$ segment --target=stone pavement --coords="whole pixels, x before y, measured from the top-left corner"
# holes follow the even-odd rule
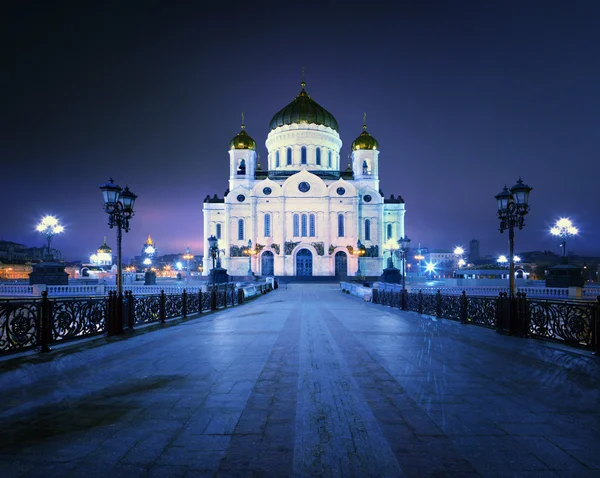
[[[585,477],[600,476],[600,358],[587,353],[541,342],[499,335],[492,330],[441,320],[371,304],[342,293],[336,284],[290,284],[244,305],[124,339],[102,339],[53,351],[51,360],[37,356],[0,360],[0,477],[184,477],[222,476],[391,477],[454,476]]]

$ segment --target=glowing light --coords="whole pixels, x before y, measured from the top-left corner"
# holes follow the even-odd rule
[[[148,254],[154,254],[156,250],[153,246],[150,245],[145,248],[145,253]]]
[[[153,261],[149,258],[145,258],[143,262],[144,265],[150,265],[152,262]]]
[[[560,218],[550,230],[550,232],[552,235],[564,237],[570,236],[577,235],[579,231],[576,227],[574,227],[570,219],[566,218]]]
[[[176,265],[176,269],[178,270],[182,270],[183,266],[181,262],[177,262]]]
[[[427,264],[426,262],[426,272],[435,273],[435,271],[437,264],[432,262],[428,262]]]
[[[502,255],[498,257],[497,262],[503,264],[507,263],[508,261],[507,257],[504,255]]]
[[[458,266],[461,267],[465,266],[466,262],[465,260],[461,258],[458,262]]]
[[[454,250],[454,254],[459,256],[464,254],[464,249],[460,246],[456,246]]]
[[[521,258],[519,256],[515,255],[514,257],[513,255],[513,261],[516,262],[521,262]]]
[[[98,256],[96,254],[92,254],[90,257],[90,262],[93,264],[97,264],[98,262]]]

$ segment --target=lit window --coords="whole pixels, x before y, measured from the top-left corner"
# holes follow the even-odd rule
[[[270,214],[265,214],[264,221],[264,236],[266,237],[270,237],[271,235],[271,218]]]
[[[300,236],[299,235],[299,216],[298,214],[294,214],[293,219],[293,235],[296,237]]]
[[[316,165],[321,165],[321,149],[317,147],[316,150]]]
[[[243,240],[244,238],[244,221],[243,219],[239,219],[238,222],[238,240]]]
[[[387,240],[392,239],[392,224],[388,224],[387,227]]]
[[[217,239],[221,239],[221,224],[216,224],[216,235]]]
[[[302,214],[301,219],[301,235],[302,237],[306,237],[307,235],[307,216],[306,214]]]
[[[280,153],[278,150],[276,153],[275,163],[275,167],[280,167]]]
[[[365,230],[364,232],[365,240],[369,240],[371,239],[370,230],[371,223],[369,219],[366,219],[365,222]]]
[[[315,216],[314,214],[310,214],[309,219],[309,233],[310,237],[314,237],[316,236],[315,229]]]
[[[338,237],[344,237],[344,218],[343,214],[338,214]]]
[[[292,165],[292,150],[293,149],[289,148],[287,150],[287,165]]]
[[[307,164],[307,149],[304,145],[301,149],[301,164]]]

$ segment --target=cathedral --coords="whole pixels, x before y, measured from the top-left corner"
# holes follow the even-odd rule
[[[379,276],[386,265],[384,254],[391,255],[398,246],[397,240],[404,236],[404,221],[405,205],[401,196],[384,198],[379,186],[379,144],[367,130],[365,119],[362,131],[351,145],[352,152],[347,167],[342,164],[340,153],[342,145],[336,118],[308,95],[304,80],[300,92],[293,101],[274,115],[270,123],[266,143],[268,154],[266,168],[262,168],[256,152],[256,143],[248,134],[242,121],[241,131],[229,143],[229,187],[223,198],[208,195],[204,201],[204,275],[209,275],[213,264],[208,241],[209,236],[217,237],[221,264],[231,276],[245,276],[251,273],[264,276]]]

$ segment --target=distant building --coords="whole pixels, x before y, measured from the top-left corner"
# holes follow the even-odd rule
[[[480,247],[479,240],[474,239],[469,242],[469,251],[468,262],[472,263],[476,263],[480,258]]]
[[[22,244],[10,241],[0,241],[0,259],[4,262],[18,263],[37,262],[42,261],[46,253],[46,246],[36,247],[28,247]],[[55,260],[61,260],[62,256],[60,251],[56,249],[52,249],[52,254]]]

